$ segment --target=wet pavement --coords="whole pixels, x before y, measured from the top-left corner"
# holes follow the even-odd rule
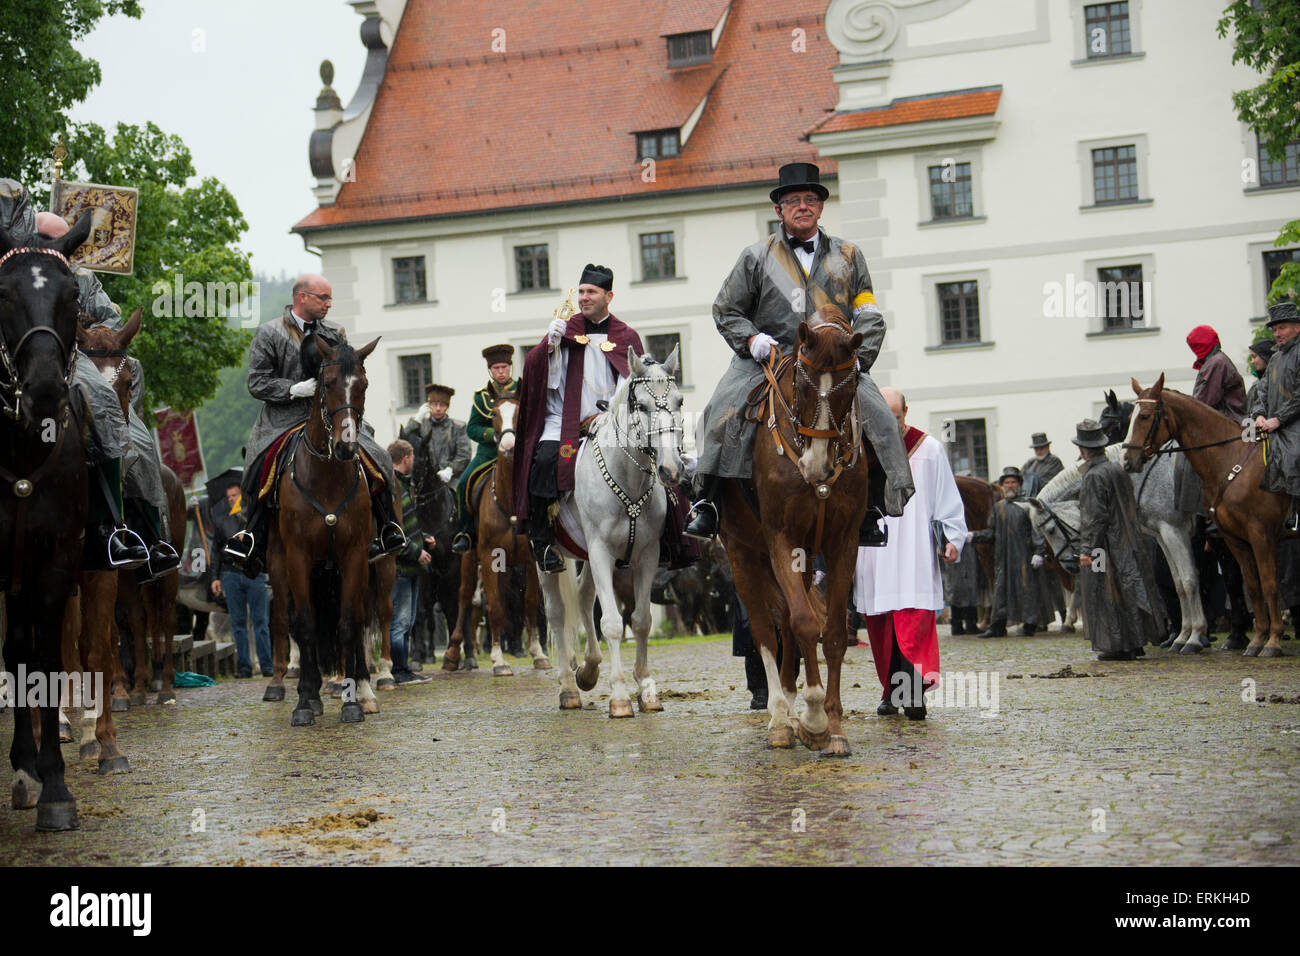
[[[329,863],[904,864],[1297,864],[1300,857],[1300,648],[1288,641],[1284,659],[1259,660],[1220,650],[1184,657],[1153,648],[1138,662],[1099,663],[1080,636],[941,639],[944,672],[970,674],[969,685],[948,684],[949,707],[933,707],[923,723],[874,715],[880,692],[867,646],[849,648],[844,677],[850,758],[824,758],[801,747],[781,752],[766,747],[766,714],[749,712],[741,661],[730,657],[729,640],[651,647],[650,659],[665,711],[616,721],[606,717],[609,666],[581,711],[559,712],[557,677],[517,661],[515,678],[492,678],[490,671],[433,674],[434,680],[380,695],[381,712],[359,724],[341,725],[336,699],[312,728],[290,728],[293,693],[283,703],[262,703],[263,680],[225,681],[213,688],[178,690],[179,703],[118,714],[119,741],[133,772],[105,778],[64,745],[82,822],[78,833],[37,834],[34,812],[0,809],[0,864],[163,864],[284,865]],[[0,746],[8,753],[14,721],[0,714]]]

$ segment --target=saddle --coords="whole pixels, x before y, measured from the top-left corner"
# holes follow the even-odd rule
[[[270,498],[273,505],[280,477],[288,467],[296,446],[295,436],[306,428],[306,421],[292,427],[275,439],[265,452],[257,486],[257,501],[261,502]],[[364,448],[359,448],[359,454],[367,480],[369,494],[373,495],[388,486],[383,472]]]

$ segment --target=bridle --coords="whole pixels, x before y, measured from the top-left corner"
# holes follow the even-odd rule
[[[1245,440],[1239,436],[1194,446],[1181,446],[1171,439],[1164,447],[1156,448],[1153,443],[1159,432],[1165,413],[1162,398],[1139,398],[1134,399],[1136,404],[1149,403],[1155,405],[1152,422],[1141,445],[1125,442],[1120,446],[1126,450],[1138,449],[1142,452],[1144,460],[1166,454],[1193,451],[1222,446]]]
[[[38,325],[27,330],[19,339],[12,351],[8,348],[4,335],[0,335],[0,372],[4,373],[0,381],[0,406],[7,417],[16,422],[22,417],[20,409],[22,390],[17,370],[17,361],[24,346],[38,334],[44,333],[54,336],[59,345],[64,364],[63,378],[67,389],[71,389],[74,376],[77,350],[65,342],[52,326]],[[0,256],[0,271],[12,257],[25,253],[49,255],[57,259],[71,272],[71,267],[66,257],[58,250],[35,247],[18,247]]]
[[[319,460],[328,460],[332,457],[331,450],[334,434],[333,420],[337,414],[350,409],[358,413],[358,420],[364,416],[364,409],[349,403],[338,406],[332,409],[327,409],[327,400],[324,379],[318,372],[317,394],[320,399],[321,418],[326,430],[325,449],[323,453],[316,449],[304,432],[304,442],[309,452]],[[319,370],[334,365],[342,365],[342,361],[334,360],[320,363]]]
[[[1057,562],[1068,570],[1070,565],[1074,563],[1073,545],[1078,539],[1080,535],[1079,529],[1073,527],[1067,522],[1045,502],[1035,499],[1038,505],[1047,514],[1043,524],[1045,528],[1050,522],[1061,532],[1065,539],[1061,547],[1054,549],[1053,554]]]

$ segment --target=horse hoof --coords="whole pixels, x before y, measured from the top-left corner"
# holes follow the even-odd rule
[[[395,680],[391,678],[382,678],[376,682],[375,686],[376,690],[385,690],[387,691],[396,690],[398,686]]]
[[[150,691],[156,693],[162,691],[162,683],[161,679],[154,679],[150,684]]]
[[[361,709],[364,714],[375,714],[379,713],[379,708],[377,700],[367,698],[361,702]]]
[[[1283,653],[1280,647],[1270,645],[1266,645],[1259,651],[1257,656],[1264,658],[1271,658],[1282,657]]]
[[[84,759],[93,759],[98,757],[100,752],[100,746],[98,741],[91,741],[80,745],[79,752],[79,756]]]
[[[291,725],[296,727],[313,725],[315,721],[315,716],[313,708],[305,708],[295,709],[291,717]]]
[[[355,702],[344,703],[341,712],[341,721],[344,723],[356,723],[364,721],[364,714],[361,705]]]
[[[1176,640],[1170,645],[1170,649],[1176,652],[1182,652],[1182,649],[1187,645],[1187,641],[1183,639]]]
[[[146,705],[147,701],[144,692],[140,692],[132,691],[129,696],[128,699],[130,707],[142,707]]]
[[[67,719],[60,716],[59,725],[59,738],[61,743],[70,743],[75,739],[73,733],[72,725]]]
[[[639,708],[643,713],[650,712],[663,712],[663,706],[656,696],[652,696],[643,695],[638,699]]]
[[[176,696],[174,692],[169,690],[170,691],[160,691],[157,695],[155,702],[158,705],[162,705],[176,702]]]
[[[329,696],[333,699],[341,699],[343,695],[343,685],[340,683],[331,683],[328,690]]]
[[[534,659],[533,665],[536,670],[548,670],[552,668],[552,665],[548,658],[543,657]]]
[[[629,718],[634,716],[633,709],[630,700],[611,698],[609,706],[609,716],[612,718]]]
[[[559,705],[561,710],[581,709],[582,704],[580,695],[577,691],[562,690],[560,696],[560,701]]]
[[[514,673],[508,664],[498,664],[493,666],[492,672],[493,676],[500,677],[514,676]]]
[[[1202,652],[1204,649],[1202,645],[1198,642],[1189,640],[1180,648],[1180,653],[1185,654],[1194,654]]]
[[[452,672],[456,671],[459,667],[458,661],[454,660],[449,657],[444,655],[442,663],[442,670]]]
[[[125,773],[130,771],[128,759],[123,755],[119,755],[113,757],[101,758],[98,762],[98,773],[101,775],[107,775],[119,773]]]
[[[11,805],[14,810],[32,809],[37,805],[42,788],[42,784],[24,771],[17,771],[11,790]]]
[[[832,735],[823,753],[823,756],[830,757],[843,757],[851,755],[851,749],[846,737],[839,735]]]
[[[793,747],[794,741],[794,734],[792,728],[788,725],[782,725],[769,728],[769,746],[778,749],[788,749]]]
[[[809,750],[820,751],[824,749],[829,742],[829,732],[814,733],[809,730],[797,719],[792,718],[792,722],[796,736]]]
[[[283,685],[269,685],[265,690],[263,698],[263,702],[276,702],[285,700],[285,689]]]
[[[575,680],[578,687],[584,691],[591,691],[596,685],[599,674],[599,668],[584,664],[575,671]]]
[[[1245,657],[1255,657],[1260,655],[1262,649],[1262,645],[1251,644],[1243,651],[1242,656]]]
[[[285,677],[291,679],[300,677],[300,668],[296,667],[291,667],[286,670]]]
[[[315,716],[323,716],[323,702],[318,698],[311,698],[309,702],[310,709]]]
[[[37,815],[36,830],[44,832],[57,832],[75,830],[79,829],[75,800],[53,801],[37,805]]]
[[[1061,633],[1066,634],[1072,634],[1076,632],[1075,626],[1070,624],[1063,624],[1060,629]]]
[[[112,713],[124,713],[129,711],[130,704],[128,698],[116,697],[111,699],[110,709]]]

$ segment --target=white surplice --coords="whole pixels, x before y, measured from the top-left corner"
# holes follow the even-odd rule
[[[857,561],[854,586],[854,604],[861,613],[871,615],[906,609],[942,610],[944,603],[937,543],[931,529],[931,521],[941,523],[945,537],[961,551],[967,532],[963,504],[943,445],[932,436],[926,434],[909,458],[916,493],[908,502],[902,516],[887,516],[888,544],[884,547],[860,547]]]
[[[589,341],[584,350],[583,371],[584,381],[581,394],[580,421],[600,411],[596,403],[600,400],[608,402],[625,378],[617,373],[599,346],[609,339],[606,333],[586,333]],[[551,353],[548,362],[547,414],[539,441],[559,441],[561,437],[564,397],[566,392],[569,352],[558,344]]]

